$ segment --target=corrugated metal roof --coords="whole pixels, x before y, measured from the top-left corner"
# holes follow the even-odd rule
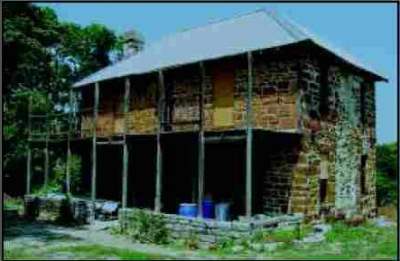
[[[360,69],[364,70],[374,75],[379,78],[383,78],[373,71],[353,58],[324,43],[301,27],[286,19],[279,17],[275,14],[264,10],[260,10],[252,13],[198,27],[170,35],[151,45],[136,55],[112,65],[106,67],[92,74],[72,86],[77,87],[100,81],[130,75],[147,73],[169,67],[244,53],[250,51],[270,48],[295,43],[306,40],[311,40],[318,45],[324,48]]]

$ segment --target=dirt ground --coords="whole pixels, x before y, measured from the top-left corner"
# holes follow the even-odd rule
[[[146,254],[174,259],[176,258],[195,259],[201,258],[196,253],[188,250],[184,251],[153,245],[136,243],[122,236],[110,234],[109,227],[117,225],[116,221],[106,222],[97,221],[92,225],[88,225],[77,227],[68,227],[37,221],[13,220],[11,221],[5,221],[4,230],[4,237],[3,241],[4,251],[10,250],[27,249],[53,249],[63,247],[70,247],[86,245],[99,245],[107,247],[118,248],[122,250],[132,250],[139,251]],[[50,259],[67,259],[74,258],[73,253],[61,252],[63,253],[49,253],[46,251],[41,251],[46,253],[45,255],[37,258]]]

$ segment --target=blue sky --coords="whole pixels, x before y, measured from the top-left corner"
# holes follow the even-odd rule
[[[87,25],[94,22],[103,24],[119,33],[132,29],[136,29],[142,33],[147,43],[158,40],[167,34],[205,24],[210,22],[263,8],[274,10],[298,23],[324,40],[349,53],[364,63],[375,69],[389,79],[389,83],[377,83],[377,131],[378,143],[397,141],[397,70],[396,66],[397,52],[396,4],[362,3],[357,4],[341,3],[318,4],[312,3],[253,3],[249,4],[239,3],[195,3],[176,4],[172,3],[76,3],[54,3],[52,4],[39,4],[49,6],[55,10],[60,20],[73,22],[83,25]]]

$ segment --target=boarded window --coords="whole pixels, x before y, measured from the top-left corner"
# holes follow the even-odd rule
[[[319,182],[319,198],[321,203],[326,202],[327,194],[327,184],[328,180],[326,179],[320,179]]]
[[[234,74],[232,70],[216,70],[214,74],[213,80],[214,98],[214,126],[218,127],[222,127],[229,126],[233,125],[233,113],[234,91]]]
[[[328,179],[329,176],[328,161],[324,160],[325,161],[321,161],[320,166],[320,179]]]
[[[323,160],[320,162],[320,166],[319,185],[319,198],[321,203],[325,202],[327,197],[327,186],[329,175],[328,162],[327,160]]]

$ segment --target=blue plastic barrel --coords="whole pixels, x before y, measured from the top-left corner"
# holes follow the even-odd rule
[[[229,203],[218,203],[220,204],[216,204],[215,209],[216,220],[221,221],[228,221],[229,219]]]
[[[181,203],[179,206],[179,215],[187,217],[196,217],[197,215],[197,204],[193,203]]]
[[[214,218],[214,202],[211,200],[205,200],[202,202],[202,206],[203,218]]]

